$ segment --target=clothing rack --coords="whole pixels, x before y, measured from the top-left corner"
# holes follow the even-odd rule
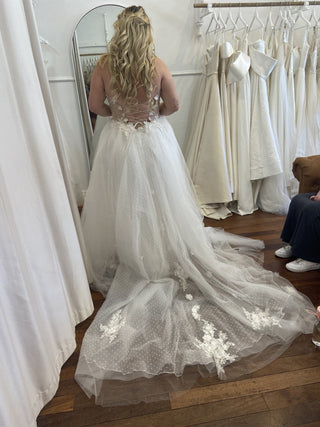
[[[238,8],[249,7],[253,8],[258,7],[270,7],[299,6],[313,6],[320,5],[320,1],[316,0],[312,0],[310,1],[290,1],[258,2],[232,2],[224,3],[226,2],[212,3],[194,3],[194,8],[229,8],[236,7]]]
[[[98,52],[100,53],[80,53],[80,57],[85,56],[97,56],[105,54],[102,52]]]

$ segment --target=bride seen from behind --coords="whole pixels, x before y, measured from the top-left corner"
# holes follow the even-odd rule
[[[125,9],[118,17],[108,54],[102,57],[94,71],[91,84],[90,109],[98,114],[112,117],[102,131],[96,152],[82,215],[83,230],[87,248],[93,289],[100,291],[107,297],[84,337],[75,378],[88,397],[95,395],[97,404],[111,406],[160,399],[169,391],[188,387],[184,368],[191,367],[203,375],[217,375],[222,379],[228,379],[257,370],[279,356],[299,334],[313,332],[313,319],[305,309],[313,310],[313,304],[286,280],[273,272],[263,269],[259,252],[264,247],[263,242],[226,233],[221,229],[205,228],[195,197],[188,171],[173,131],[165,116],[178,110],[178,99],[173,80],[165,64],[154,55],[151,25],[143,7],[133,6]]]

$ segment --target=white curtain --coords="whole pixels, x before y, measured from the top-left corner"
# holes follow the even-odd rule
[[[37,416],[42,407],[53,397],[58,386],[60,369],[75,347],[75,325],[89,316],[93,309],[77,232],[70,203],[74,207],[72,196],[68,191],[67,173],[62,163],[63,157],[58,145],[59,131],[56,126],[52,110],[50,96],[41,57],[39,42],[34,19],[31,0],[0,0],[0,7],[0,170],[0,284],[1,288],[0,305],[0,423],[1,427],[35,426]]]

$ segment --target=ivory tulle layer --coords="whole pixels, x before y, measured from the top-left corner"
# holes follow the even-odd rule
[[[133,125],[110,120],[102,132],[98,147],[82,216],[84,233],[92,268],[93,287],[108,296],[84,337],[75,379],[89,396],[95,394],[98,404],[113,405],[152,399],[169,390],[189,387],[185,368],[190,365],[201,367],[201,375],[217,373],[221,379],[232,378],[257,369],[277,358],[300,333],[312,333],[313,318],[305,309],[314,309],[309,299],[295,290],[290,283],[277,274],[263,269],[259,252],[264,247],[262,242],[225,233],[222,229],[204,228],[201,215],[195,202],[192,185],[178,144],[171,128],[164,117],[136,129]],[[162,376],[144,380],[162,374],[170,381],[163,386]]]

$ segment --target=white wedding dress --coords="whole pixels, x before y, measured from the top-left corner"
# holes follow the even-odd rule
[[[276,57],[277,62],[269,78],[269,100],[270,118],[272,126],[275,148],[284,170],[285,149],[290,146],[292,139],[289,139],[291,135],[291,130],[288,126],[289,122],[287,76],[285,65],[285,27],[280,28],[278,42],[274,49],[273,53]],[[290,200],[286,186],[285,173],[269,176],[263,179],[258,197],[258,204],[261,209],[268,212],[280,215],[286,215],[288,211]]]
[[[189,137],[188,148],[186,155],[186,160],[194,186],[198,201],[205,216],[217,219],[224,218],[230,215],[230,210],[224,205],[232,200],[228,170],[223,123],[221,109],[218,74],[219,60],[219,43],[217,42],[206,50],[204,74],[202,78],[202,88],[203,96],[198,101],[199,108],[195,109],[197,117]]]
[[[313,35],[306,65],[306,150],[305,152],[306,156],[315,155],[319,154],[320,150],[319,137],[319,130],[317,120],[317,88],[316,73],[318,53],[317,45],[318,39],[316,30]]]
[[[202,375],[218,374],[221,379],[231,378],[260,368],[280,355],[300,333],[312,333],[313,317],[305,311],[314,308],[308,298],[296,291],[290,283],[275,273],[263,269],[257,251],[263,248],[263,242],[225,233],[222,229],[204,228],[202,218],[194,199],[194,192],[184,160],[172,129],[166,119],[158,116],[158,100],[156,96],[152,110],[142,103],[134,108],[147,113],[146,119],[135,124],[132,109],[114,99],[111,102],[113,117],[103,129],[97,149],[82,216],[83,229],[90,262],[93,287],[106,295],[106,299],[86,333],[83,341],[75,378],[88,396],[95,395],[97,404],[116,405],[163,398],[169,390],[189,387],[186,366],[198,367]]]
[[[285,67],[287,74],[287,110],[286,129],[288,133],[286,137],[286,141],[292,141],[284,147],[284,162],[283,166],[287,188],[288,188],[291,197],[297,193],[296,186],[297,188],[297,181],[293,175],[292,170],[292,164],[295,158],[296,148],[296,122],[295,87],[294,82],[295,64],[297,60],[296,51],[293,46],[294,32],[292,26],[289,30]]]
[[[249,51],[251,62],[251,117],[250,140],[251,170],[251,180],[257,180],[281,173],[282,169],[281,162],[271,122],[266,81],[274,68],[277,62],[274,58],[268,56],[264,53],[265,47],[265,42],[260,39],[249,45]]]
[[[300,49],[298,49],[299,58],[299,62],[298,67],[295,73],[295,94],[296,116],[296,141],[295,145],[296,151],[294,157],[304,157],[306,154],[307,123],[306,108],[306,74],[305,70],[309,49],[309,45],[307,41],[308,29],[305,29],[303,41]]]
[[[226,158],[228,175],[229,179],[229,185],[230,193],[234,193],[234,181],[233,170],[232,153],[230,127],[230,119],[229,114],[228,101],[226,75],[226,70],[227,64],[231,57],[233,53],[233,48],[231,43],[225,41],[219,46],[220,60],[219,68],[220,70],[220,78],[219,85],[221,109],[221,114],[223,126],[224,137]]]
[[[236,188],[236,203],[232,203],[231,210],[241,215],[251,214],[256,208],[253,198],[253,193],[252,184],[250,178],[250,169],[248,166],[250,163],[250,115],[251,117],[250,82],[249,72],[250,64],[250,58],[247,54],[248,49],[247,32],[244,36],[238,40],[238,50],[234,52],[229,63],[227,78],[229,84],[230,96],[230,108],[233,113],[233,124],[234,128],[232,132],[233,137],[232,146],[237,165],[235,169],[236,177],[235,176]]]

